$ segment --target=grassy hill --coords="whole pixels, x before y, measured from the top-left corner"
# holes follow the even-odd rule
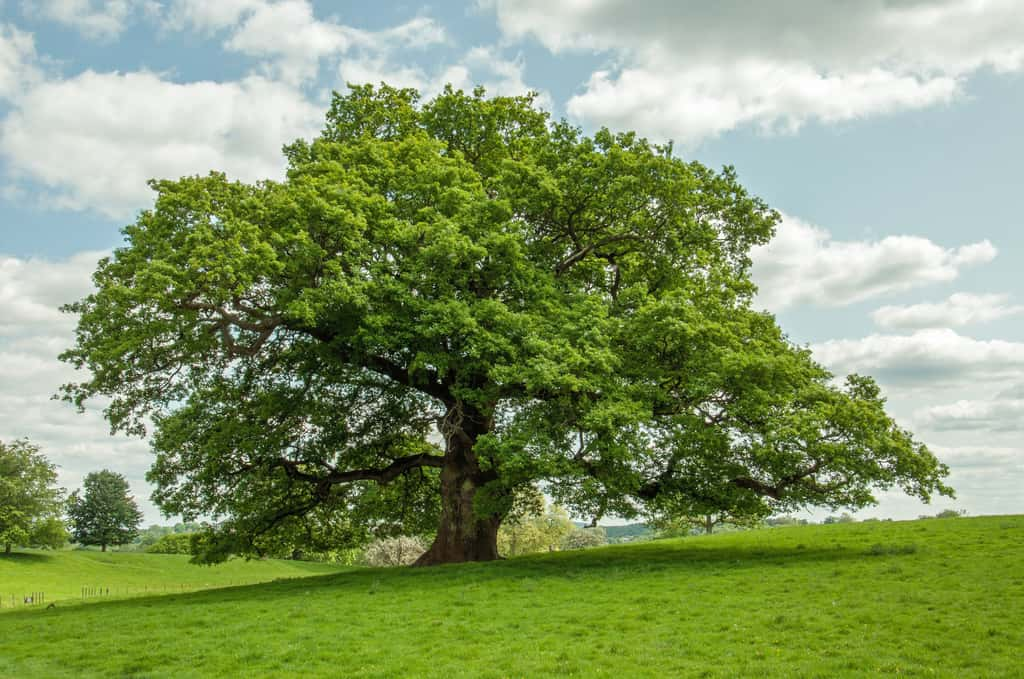
[[[280,578],[289,578],[338,572],[340,568],[323,564],[276,560],[255,561],[235,560],[213,567],[201,567],[188,564],[188,556],[90,551],[19,551],[7,557],[0,556],[0,613],[11,609],[13,596],[16,606],[21,606],[25,596],[42,591],[47,602],[81,601],[84,588],[88,587],[90,600],[101,595],[109,598],[185,591],[264,582]]]
[[[783,528],[541,555],[502,562],[419,569],[359,569],[332,575],[175,595],[0,614],[0,676],[123,676],[146,677],[245,676],[448,677],[596,676],[811,677],[871,676],[1020,677],[1020,649],[1024,647],[1024,516]]]

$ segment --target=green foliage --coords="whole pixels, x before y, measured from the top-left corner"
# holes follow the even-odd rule
[[[716,172],[628,132],[597,131],[592,137],[536,108],[533,97],[493,97],[448,89],[425,104],[413,90],[364,86],[334,96],[321,136],[287,146],[286,180],[241,184],[219,173],[152,182],[156,203],[124,230],[126,245],[98,264],[95,293],[67,309],[80,315],[75,345],[62,357],[89,375],[63,392],[76,405],[98,395],[111,399],[106,414],[114,429],[140,435],[154,421],[154,500],[167,513],[216,519],[205,540],[204,560],[221,559],[232,553],[271,554],[326,541],[345,548],[368,541],[368,525],[407,535],[437,532],[440,558],[493,558],[496,552],[460,553],[457,546],[489,541],[520,488],[543,481],[575,516],[659,514],[759,517],[808,505],[860,507],[873,503],[875,489],[897,487],[924,500],[952,491],[942,482],[949,470],[886,414],[880,390],[870,378],[851,374],[838,389],[806,349],[790,344],[771,316],[752,309],[749,248],[769,242],[780,215],[741,187],[731,167]],[[460,526],[482,540],[462,540],[449,527]]]
[[[502,556],[511,557],[540,552],[556,551],[576,529],[565,509],[556,505],[549,506],[541,493],[535,489],[527,488],[519,492],[513,507],[513,511],[502,525],[497,536],[498,550]]]
[[[193,549],[192,544],[193,538],[193,534],[187,533],[172,533],[163,536],[145,549],[146,553],[163,554],[185,554],[189,555],[193,554]]]
[[[1024,562],[1024,516],[1003,516],[941,521],[803,526],[536,555],[486,565],[466,564],[428,570],[356,569],[316,578],[84,606],[58,604],[54,611],[0,612],[0,677],[239,676],[482,678],[525,677],[706,677],[717,679],[740,677],[1018,677],[1024,636],[1020,563]],[[102,569],[130,578],[149,561],[212,581],[231,569],[276,569],[312,568],[316,563],[236,560],[210,568],[189,567],[184,557],[70,552],[51,556],[53,562],[68,556],[110,559]],[[868,553],[872,545],[922,545],[915,553],[873,556]],[[8,582],[9,569],[20,561],[0,559],[0,582]]]
[[[14,546],[58,548],[67,542],[67,532],[60,518],[64,490],[55,487],[57,479],[56,467],[41,454],[39,447],[24,439],[6,443],[0,440],[0,550],[9,553]]]
[[[135,543],[144,550],[158,541],[165,536],[186,533],[191,533],[198,532],[202,528],[201,524],[194,522],[186,522],[182,523],[178,523],[172,526],[163,526],[154,524],[140,530],[138,535],[135,540]]]
[[[918,516],[920,519],[939,518],[937,519],[954,518],[958,518],[966,515],[966,510],[944,509],[933,516],[925,515]]]
[[[83,493],[77,490],[68,498],[67,513],[73,525],[73,538],[83,545],[100,545],[105,552],[107,545],[120,545],[130,542],[137,536],[142,515],[129,491],[129,484],[122,475],[108,470],[88,473],[83,482]]]
[[[762,520],[758,513],[751,516],[735,515],[725,512],[716,512],[697,516],[668,514],[652,515],[649,520],[649,525],[656,530],[658,538],[673,538],[696,534],[713,534],[717,529],[729,531],[756,527],[762,525]]]
[[[848,513],[844,513],[838,516],[831,515],[826,517],[822,523],[828,525],[832,524],[853,523],[857,520]]]

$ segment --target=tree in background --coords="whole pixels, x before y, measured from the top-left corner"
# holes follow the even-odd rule
[[[421,538],[416,536],[394,536],[375,540],[366,547],[361,560],[365,565],[376,567],[403,566],[413,564],[426,550],[429,544]]]
[[[169,533],[164,535],[144,549],[147,553],[160,554],[193,554],[193,535],[189,533]]]
[[[13,546],[45,547],[58,548],[67,541],[67,532],[60,517],[64,490],[54,486],[57,481],[56,466],[49,462],[40,452],[39,447],[24,439],[6,443],[0,440],[0,542],[6,554],[10,554]]]
[[[949,493],[946,467],[886,414],[878,386],[868,377],[850,375],[839,387],[807,350],[789,342],[771,315],[753,309],[749,250],[770,240],[780,215],[741,187],[731,167],[717,172],[629,132],[597,131],[592,137],[536,108],[534,96],[492,98],[450,89],[424,104],[415,90],[362,86],[334,96],[321,136],[286,146],[287,179],[245,185],[220,174],[152,182],[156,203],[124,231],[126,243],[98,265],[95,292],[67,309],[80,315],[75,345],[62,356],[89,376],[64,388],[65,398],[79,406],[96,395],[112,399],[105,413],[114,429],[142,436],[153,421],[155,502],[168,514],[214,517],[206,554],[214,560],[303,539],[308,522],[316,534],[365,537],[366,527],[402,522],[402,533],[435,535],[419,564],[496,559],[498,533],[519,488],[548,481],[556,502],[580,516],[637,516],[647,504],[663,502],[759,516],[811,505],[861,507],[873,503],[875,489],[897,487],[921,499]]]
[[[752,528],[763,524],[763,520],[759,515],[755,514],[750,515],[720,511],[715,512],[711,511],[701,514],[675,514],[652,516],[647,523],[658,532],[659,537],[681,537],[692,534],[696,531],[708,535],[713,534],[716,527],[725,526],[736,528]]]
[[[108,470],[88,473],[83,482],[83,494],[76,490],[69,498],[67,512],[73,526],[73,538],[83,545],[100,545],[103,552],[110,545],[119,545],[131,542],[138,534],[142,515],[129,491],[129,484],[122,475]]]
[[[565,509],[556,505],[549,506],[542,493],[534,488],[528,488],[520,491],[509,514],[499,530],[497,544],[499,552],[502,556],[509,557],[539,552],[554,551],[560,548],[563,542],[576,528]]]
[[[561,549],[566,550],[581,549],[605,545],[608,544],[608,537],[606,531],[603,527],[578,527],[574,526],[574,529],[562,539],[561,545]]]

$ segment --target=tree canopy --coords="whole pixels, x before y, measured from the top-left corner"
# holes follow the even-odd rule
[[[142,514],[131,495],[128,482],[123,475],[107,470],[86,474],[81,494],[77,489],[69,498],[67,512],[73,526],[73,538],[83,545],[100,545],[103,552],[110,545],[120,545],[130,542],[138,535]]]
[[[362,540],[371,529],[436,536],[420,564],[497,558],[496,531],[519,490],[538,482],[575,515],[632,517],[648,508],[764,515],[806,505],[859,507],[873,502],[873,489],[896,487],[923,499],[951,490],[941,482],[948,469],[886,414],[880,390],[869,377],[850,375],[841,385],[804,350],[788,341],[771,316],[751,307],[750,248],[769,241],[780,216],[741,186],[731,167],[717,172],[636,135],[600,130],[591,136],[538,110],[532,97],[493,97],[449,89],[426,103],[412,90],[381,85],[335,94],[321,136],[286,146],[287,179],[245,184],[218,173],[152,182],[156,203],[124,230],[126,244],[98,265],[95,293],[67,309],[80,314],[76,344],[63,357],[89,374],[63,393],[79,406],[94,395],[111,398],[106,414],[114,429],[142,435],[152,421],[154,499],[167,513],[217,518],[206,556],[256,552],[279,540]]]
[[[7,443],[0,441],[0,541],[5,553],[10,553],[13,546],[58,547],[66,541],[67,534],[60,517],[64,490],[55,486],[57,479],[56,467],[41,454],[39,447],[24,439],[20,439]]]

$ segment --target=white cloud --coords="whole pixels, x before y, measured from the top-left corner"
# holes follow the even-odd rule
[[[601,70],[592,75],[583,93],[573,96],[567,104],[568,113],[576,118],[617,128],[638,129],[647,135],[664,139],[671,138],[690,145],[747,123],[756,123],[765,131],[794,131],[812,118],[831,123],[872,115],[917,108],[951,100],[958,88],[955,79],[943,77],[923,81],[913,76],[903,76],[876,69],[861,73],[825,75],[805,64],[780,64],[763,61],[749,61],[724,67],[715,64],[680,70],[671,60],[624,68],[616,72]]]
[[[758,303],[775,312],[796,304],[813,304],[823,306],[842,306],[874,297],[934,283],[954,280],[963,267],[991,261],[997,254],[996,248],[987,240],[952,249],[942,247],[923,237],[911,236],[890,236],[878,241],[835,241],[826,230],[790,216],[785,216],[770,244],[752,249],[753,276],[759,287]]]
[[[1010,446],[928,446],[943,461],[953,467],[963,470],[985,468],[1012,470],[1019,472],[1024,471],[1024,449]]]
[[[266,4],[266,0],[218,0],[214,2],[207,0],[172,0],[165,23],[167,27],[176,30],[192,29],[207,35],[236,25],[244,15]]]
[[[292,83],[304,83],[316,77],[322,61],[329,58],[336,60],[355,51],[359,53],[355,58],[372,63],[386,60],[390,52],[400,49],[420,49],[448,41],[444,27],[429,17],[419,16],[396,26],[377,31],[371,31],[316,17],[309,0],[230,0],[222,4],[185,0],[177,0],[170,10],[166,26],[178,30],[189,28],[208,34],[227,29],[231,31],[224,44],[225,49],[263,60],[262,69],[265,74]]]
[[[143,477],[152,459],[144,441],[110,436],[100,411],[102,404],[94,404],[83,414],[78,414],[73,407],[50,398],[62,384],[78,377],[73,369],[57,360],[57,355],[73,343],[74,317],[58,312],[58,306],[78,299],[92,290],[90,275],[99,259],[105,252],[81,252],[67,259],[57,261],[0,256],[0,309],[4,310],[0,323],[0,441],[28,437],[43,448],[43,452],[59,466],[59,482],[70,489],[78,486],[86,473],[106,467],[127,475],[150,521],[157,521],[160,513],[145,499],[150,494]]]
[[[72,28],[89,38],[100,40],[111,40],[123,32],[130,17],[136,11],[153,12],[156,6],[153,0],[27,0],[21,3],[26,14],[55,22]]]
[[[299,137],[311,137],[320,127],[323,111],[290,86],[255,75],[236,82],[206,82],[174,83],[150,72],[102,73],[87,71],[69,79],[49,81],[34,88],[16,100],[16,106],[0,126],[0,150],[13,174],[38,182],[54,193],[52,204],[62,208],[95,210],[115,218],[124,218],[151,201],[151,193],[145,182],[151,178],[172,178],[217,169],[244,181],[280,177],[283,167],[280,146]]]
[[[975,323],[982,323],[1024,313],[1024,306],[1011,304],[1009,294],[985,294],[955,293],[946,300],[936,303],[923,303],[905,306],[884,306],[872,312],[873,321],[882,328],[913,329],[931,327],[957,327]]]
[[[446,81],[468,88],[480,81],[495,95],[526,92],[522,59],[508,60],[492,49],[471,49],[457,63],[429,72],[397,57],[397,46],[427,46],[445,38],[443,29],[431,19],[419,17],[387,30],[369,32],[315,19],[305,0],[287,0],[274,4],[256,0],[231,6],[230,11],[201,13],[203,5],[178,4],[174,10],[182,26],[215,26],[234,19],[229,45],[269,59],[268,75],[252,75],[237,81],[180,83],[154,72],[103,73],[87,70],[72,77],[43,79],[30,66],[35,60],[32,36],[9,27],[0,33],[0,97],[11,96],[11,109],[0,123],[0,155],[13,182],[2,189],[11,196],[30,184],[43,188],[45,205],[58,209],[93,210],[116,219],[126,219],[153,200],[146,181],[152,178],[172,178],[218,170],[245,181],[280,177],[285,164],[279,148],[295,139],[315,136],[322,127],[324,103],[312,101],[299,83],[322,55],[351,46],[352,55],[338,55],[341,78],[354,82],[380,82],[419,87],[428,97],[438,92]],[[283,41],[272,38],[271,29],[291,36]]]
[[[915,421],[923,427],[937,431],[972,430],[984,430],[996,432],[1024,431],[1024,399],[967,400],[963,399],[951,404],[933,406],[921,409],[915,416]]]
[[[874,375],[887,385],[902,386],[926,385],[930,388],[988,380],[995,382],[1017,379],[1024,375],[1024,343],[999,340],[980,340],[961,335],[950,329],[924,329],[909,335],[889,335],[875,334],[857,339],[839,339],[813,344],[811,348],[816,359],[838,375],[854,372]]]
[[[0,101],[11,98],[39,79],[40,74],[35,65],[37,59],[33,35],[20,30],[13,25],[3,24],[0,28]]]
[[[0,320],[0,338],[19,334],[24,327],[41,324],[67,332],[73,327],[73,319],[58,310],[61,305],[74,301],[89,293],[92,287],[90,276],[100,258],[108,253],[87,251],[76,254],[69,259],[58,262],[35,258],[28,259],[0,256],[0,308],[4,309]]]
[[[959,94],[964,79],[985,66],[1000,71],[1019,71],[1024,65],[1024,16],[1016,0],[918,0],[912,3],[846,2],[839,0],[797,0],[761,5],[735,0],[701,4],[659,0],[639,3],[615,0],[552,3],[545,0],[494,0],[481,4],[494,9],[503,35],[514,41],[532,35],[554,53],[571,50],[605,52],[612,63],[592,75],[584,91],[569,100],[568,109],[573,116],[591,123],[639,129],[645,134],[691,143],[747,123],[770,129],[794,129],[811,120],[834,122],[945,103]]]

